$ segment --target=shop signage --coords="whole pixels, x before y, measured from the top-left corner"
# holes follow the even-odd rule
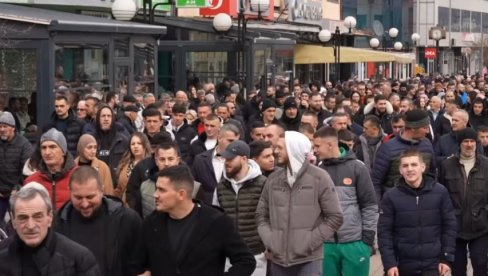
[[[237,15],[237,8],[238,4],[237,0],[209,0],[210,4],[208,8],[201,8],[200,11],[200,15],[205,16],[214,16],[220,13],[226,13],[233,17]]]
[[[288,21],[306,23],[310,23],[320,21],[322,20],[323,10],[321,0],[287,0],[288,14]]]
[[[428,59],[435,59],[437,54],[437,52],[436,48],[425,48],[425,58]]]
[[[179,8],[200,8],[209,7],[210,5],[209,0],[176,0],[176,7]]]

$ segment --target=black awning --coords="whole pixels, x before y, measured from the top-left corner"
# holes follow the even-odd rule
[[[125,21],[121,21],[110,19],[84,15],[63,12],[45,9],[35,8],[25,6],[0,3],[0,19],[31,23],[47,26],[48,30],[55,31],[95,32],[102,33],[123,33],[132,34],[161,35],[166,34],[166,27]]]

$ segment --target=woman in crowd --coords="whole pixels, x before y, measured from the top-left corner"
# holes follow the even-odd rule
[[[114,195],[122,199],[126,198],[125,197],[125,193],[129,177],[133,169],[138,162],[147,157],[151,156],[151,147],[149,141],[147,137],[144,133],[139,132],[135,132],[131,137],[130,141],[130,145],[129,149],[125,152],[121,160],[117,169],[117,174],[118,184],[114,191]]]
[[[93,167],[99,172],[100,178],[103,184],[103,188],[104,194],[109,195],[114,195],[114,191],[111,173],[109,168],[107,164],[100,160],[96,157],[97,149],[97,141],[92,135],[88,134],[83,134],[80,138],[78,142],[77,149],[78,156],[75,160],[75,164],[79,166],[83,165],[87,165]]]

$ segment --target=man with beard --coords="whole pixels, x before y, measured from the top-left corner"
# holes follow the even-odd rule
[[[123,203],[115,199],[103,196],[104,187],[97,170],[89,166],[79,166],[71,175],[69,184],[70,194],[70,201],[60,209],[56,218],[55,231],[88,248],[95,256],[103,275],[114,275],[127,276],[137,274],[132,266],[135,256],[133,250],[138,243],[141,236],[142,221],[136,212],[129,208],[125,207]]]
[[[307,156],[311,155],[312,147],[310,140],[303,134],[293,131],[287,131],[278,139],[275,151],[279,162],[284,168],[276,171],[269,176],[261,196],[256,212],[256,218],[259,234],[269,253],[271,259],[270,266],[271,275],[278,275],[289,276],[322,275],[323,242],[332,237],[342,224],[343,218],[337,194],[332,181],[327,172],[309,163]]]
[[[359,140],[360,144],[359,149],[356,151],[358,159],[364,162],[371,173],[371,169],[372,170],[376,153],[376,152],[382,143],[382,141],[385,136],[382,131],[380,121],[377,116],[371,115],[367,115],[364,120],[363,125],[363,134],[359,136]]]
[[[213,199],[213,204],[222,207],[224,211],[236,224],[239,233],[256,259],[256,269],[252,275],[259,276],[266,274],[266,259],[264,254],[265,248],[258,234],[257,229],[256,221],[254,217],[259,200],[266,178],[265,176],[261,175],[261,171],[258,165],[254,160],[250,159],[250,148],[245,142],[238,140],[229,144],[225,150],[221,154],[225,161],[225,168],[222,179],[217,186]]]
[[[316,92],[311,94],[309,102],[309,111],[315,113],[316,117],[317,117],[319,126],[321,126],[322,125],[324,120],[329,117],[332,116],[334,108],[335,108],[336,102],[335,96],[333,97],[329,97],[331,96],[326,97],[326,101],[328,101],[328,110],[323,109],[323,106],[324,100],[322,96],[323,95],[318,92]],[[333,102],[333,108],[331,104],[331,103]]]
[[[378,95],[374,97],[374,103],[371,103],[365,106],[364,110],[364,114],[367,115],[371,114],[377,116],[380,121],[381,127],[385,133],[390,134],[393,132],[391,126],[391,121],[393,112],[393,108],[384,95]]]
[[[488,127],[486,126],[480,126],[477,131],[478,135],[478,138],[480,142],[482,147],[483,147],[483,151],[485,156],[488,156]]]
[[[280,120],[286,126],[287,130],[299,131],[298,130],[300,124],[301,116],[301,115],[295,100],[293,97],[288,97],[285,101],[283,106],[284,112]]]

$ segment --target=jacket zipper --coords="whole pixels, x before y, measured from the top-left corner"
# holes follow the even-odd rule
[[[56,182],[54,178],[54,175],[52,175],[52,194],[53,210],[55,211],[54,214],[57,210],[56,205]]]
[[[288,248],[290,237],[289,238],[290,227],[291,213],[292,199],[292,195],[293,189],[291,186],[289,189],[289,201],[288,216],[287,235],[286,246],[285,250],[286,260],[286,264],[288,267],[289,263]],[[286,192],[285,188],[282,189]],[[287,182],[286,184],[288,184]]]

